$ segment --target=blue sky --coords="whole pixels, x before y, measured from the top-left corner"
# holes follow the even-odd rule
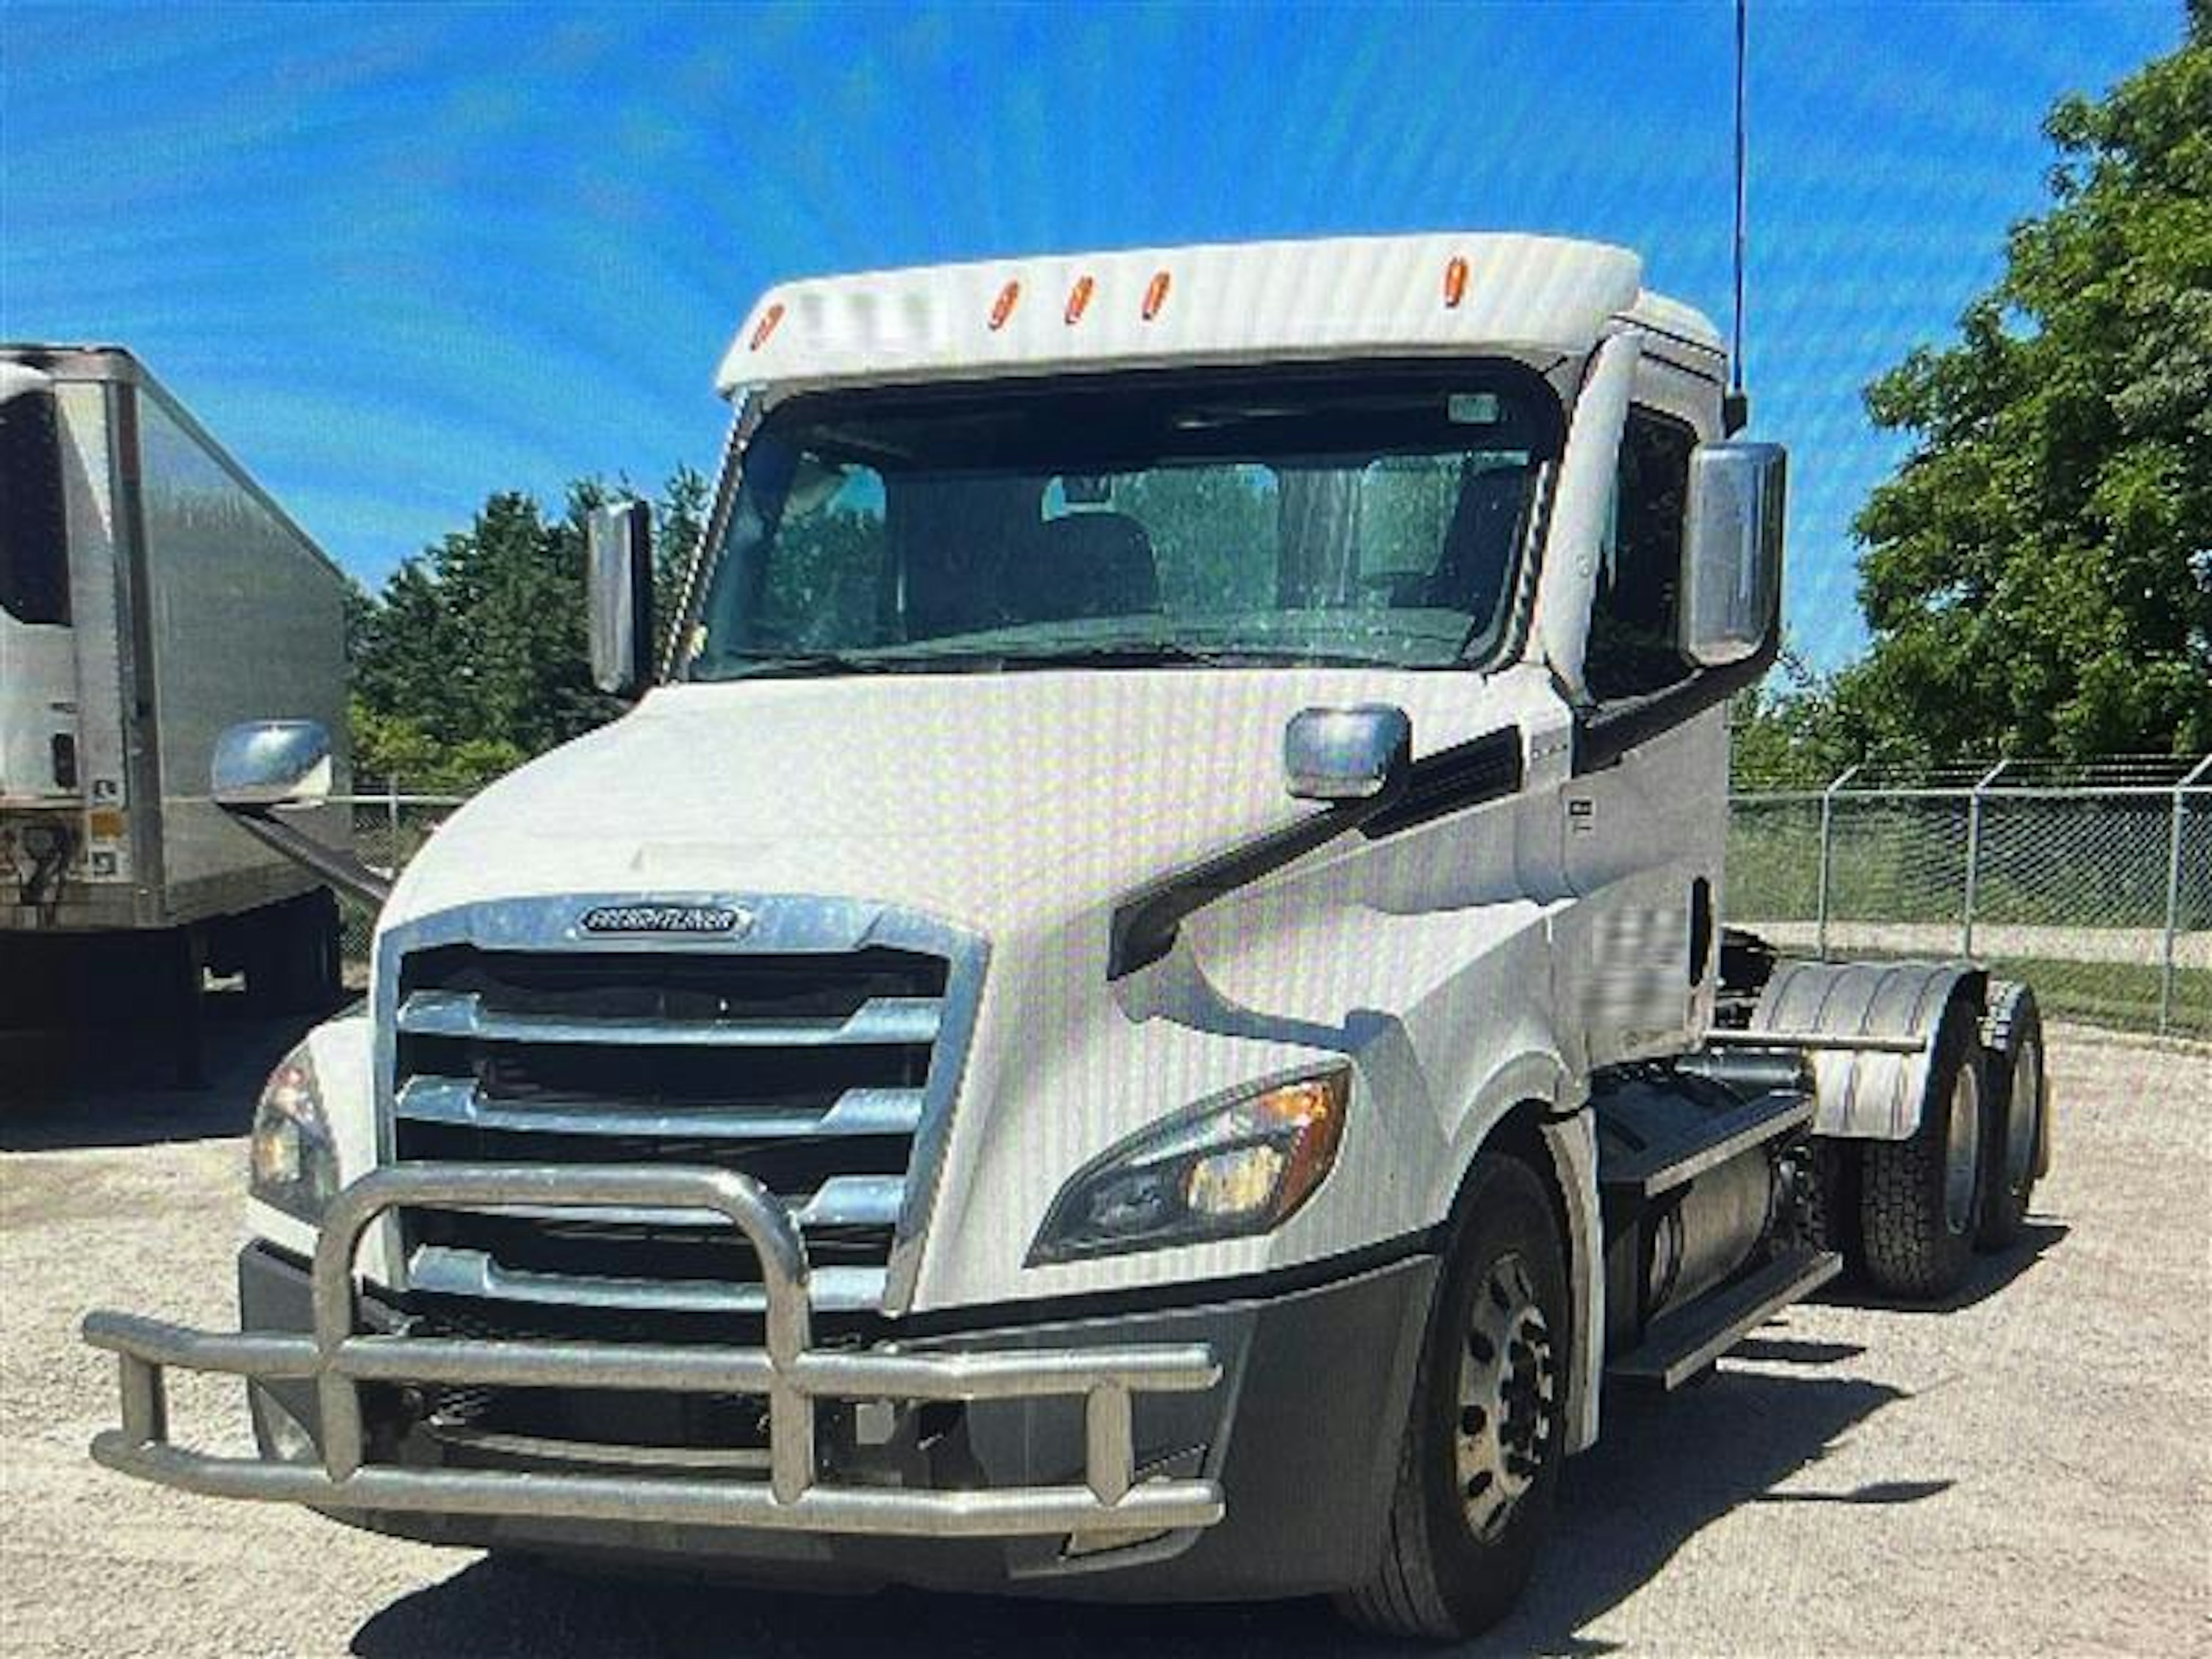
[[[500,487],[556,491],[584,472],[658,481],[679,460],[710,469],[723,424],[709,382],[716,358],[753,295],[787,275],[1049,249],[1446,227],[1534,228],[1621,241],[1645,252],[1649,281],[1727,319],[1731,8],[1723,1],[1413,7],[808,5],[511,9],[495,6],[61,8],[0,0],[0,338],[117,340],[133,346],[347,567],[370,586]],[[1757,433],[1793,445],[1793,635],[1824,665],[1858,648],[1849,519],[1900,450],[1865,422],[1859,389],[1917,341],[1936,339],[2000,268],[2004,228],[2043,203],[2042,112],[2064,90],[2099,91],[2182,37],[2180,0],[1871,6],[1753,0],[1750,377]]]

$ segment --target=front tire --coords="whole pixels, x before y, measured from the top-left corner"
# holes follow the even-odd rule
[[[1452,1251],[1431,1310],[1379,1563],[1368,1583],[1339,1597],[1339,1609],[1356,1622],[1393,1635],[1443,1639],[1468,1637],[1492,1626],[1510,1610],[1528,1578],[1551,1516],[1566,1435],[1565,1400],[1571,1333],[1565,1251],[1548,1193],[1525,1164],[1487,1154],[1475,1163]]]
[[[1867,1275],[1878,1289],[1904,1298],[1934,1301],[1957,1290],[1970,1267],[1982,1209],[1985,1085],[1978,1022],[1972,1006],[1954,1000],[1943,1014],[1917,1128],[1905,1141],[1866,1141],[1862,1154],[1862,1241]]]

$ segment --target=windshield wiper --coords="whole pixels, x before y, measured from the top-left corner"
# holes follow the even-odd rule
[[[744,653],[725,657],[703,673],[693,675],[697,679],[710,681],[767,678],[797,678],[891,672],[929,665],[933,659],[831,652],[790,653]]]
[[[718,681],[745,678],[830,677],[848,674],[912,672],[982,673],[1071,668],[1099,668],[1340,665],[1376,666],[1369,659],[1337,657],[1319,658],[1292,652],[1233,648],[1211,649],[1186,643],[1150,641],[1109,641],[1090,644],[1074,642],[1058,647],[931,652],[904,647],[888,653],[748,653],[724,658],[695,679]]]
[[[1013,669],[1048,668],[1057,666],[1110,667],[1249,665],[1290,660],[1279,653],[1236,650],[1212,650],[1191,645],[1161,641],[1117,641],[1053,649],[1009,651],[994,653],[1000,667]]]

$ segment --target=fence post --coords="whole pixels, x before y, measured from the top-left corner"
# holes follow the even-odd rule
[[[1971,957],[1973,951],[1973,931],[1978,884],[1978,857],[1980,848],[1984,793],[2007,767],[2008,759],[2000,759],[1973,787],[1970,799],[1962,921],[1961,956]]]
[[[1831,781],[1822,792],[1816,907],[1816,959],[1826,960],[1833,803],[1836,793],[1861,769],[1856,762]]]
[[[2187,794],[2212,767],[2212,753],[2206,754],[2176,785],[2172,792],[2165,921],[2159,1005],[2158,1032],[2162,1036],[2169,1033],[2175,972],[2175,952],[2179,919],[2179,891]]]
[[[400,827],[400,804],[398,777],[395,774],[386,777],[387,828],[388,831],[387,856],[391,866],[396,873],[399,865]]]

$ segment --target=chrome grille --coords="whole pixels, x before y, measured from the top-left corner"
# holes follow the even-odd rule
[[[826,1315],[878,1313],[898,1301],[895,1259],[925,1217],[936,1136],[957,1075],[981,964],[981,946],[928,921],[832,902],[746,900],[764,924],[740,942],[688,938],[602,940],[574,925],[599,898],[464,912],[403,930],[385,955],[389,1154],[398,1161],[493,1164],[678,1164],[738,1170],[757,1179],[787,1206],[808,1248],[813,1304]],[[507,1207],[402,1213],[400,1242],[410,1289],[427,1297],[506,1304],[757,1316],[764,1306],[757,1261],[715,1215],[678,1210]]]

